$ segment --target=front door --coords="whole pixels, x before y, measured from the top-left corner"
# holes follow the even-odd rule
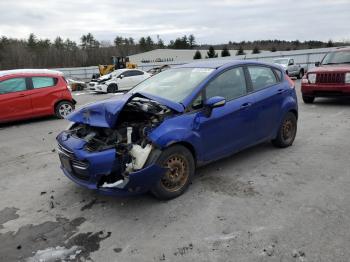
[[[2,81],[0,81],[0,122],[14,120],[31,117],[32,111],[31,103],[27,88],[27,81],[25,77],[18,77],[14,78],[10,78]]]
[[[213,80],[206,86],[204,94],[205,99],[216,96],[220,96],[226,98],[226,103],[224,106],[212,109],[211,113],[207,114],[206,109],[197,113],[195,120],[195,129],[197,129],[202,141],[202,149],[204,161],[214,160],[233,153],[242,149],[250,144],[253,132],[254,124],[254,116],[251,112],[251,108],[254,103],[254,95],[247,95],[247,88],[244,71],[242,67],[236,67],[225,71]]]

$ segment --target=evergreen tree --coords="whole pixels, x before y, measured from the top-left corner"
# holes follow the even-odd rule
[[[37,39],[35,35],[32,33],[31,33],[28,38],[27,42],[27,46],[30,48],[35,48],[37,43]]]
[[[329,40],[326,46],[327,47],[334,47],[333,41],[331,40]]]
[[[63,49],[64,47],[63,39],[61,37],[57,36],[56,39],[55,39],[53,44],[55,48],[59,49]]]
[[[202,59],[202,56],[200,51],[198,49],[195,53],[194,57],[192,58],[195,59]]]
[[[154,43],[151,37],[149,36],[147,36],[146,41],[146,50],[149,51],[153,49]]]
[[[253,49],[252,54],[259,54],[260,52],[260,50],[258,46],[255,46]]]
[[[239,48],[236,53],[237,56],[241,55],[245,55],[245,53],[242,45],[240,45]]]
[[[212,46],[210,46],[208,51],[207,52],[207,57],[205,58],[215,58],[219,56],[217,55],[219,54],[215,53],[214,47]]]
[[[224,46],[222,52],[221,53],[221,57],[226,57],[231,55],[227,47],[228,46]]]
[[[188,39],[188,43],[191,49],[195,46],[195,38],[193,34],[189,35]]]
[[[145,37],[141,37],[139,41],[139,46],[141,51],[145,51],[147,50],[147,46]]]

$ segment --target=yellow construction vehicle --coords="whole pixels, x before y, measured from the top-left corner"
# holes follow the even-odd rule
[[[108,65],[100,65],[98,66],[99,72],[99,74],[95,74],[93,75],[93,79],[110,73],[114,71],[114,70],[126,68],[131,69],[137,68],[137,64],[133,63],[130,63],[129,58],[130,57],[120,57],[112,56],[112,64]]]

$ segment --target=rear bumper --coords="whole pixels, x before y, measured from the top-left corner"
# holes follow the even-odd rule
[[[154,164],[152,164],[147,167],[132,173],[125,177],[121,173],[121,169],[120,164],[117,158],[115,149],[110,149],[98,152],[89,152],[84,149],[85,141],[68,135],[66,132],[63,132],[56,137],[59,144],[58,152],[60,157],[62,171],[72,181],[81,186],[98,192],[103,194],[119,196],[126,196],[144,193],[150,190],[152,186],[160,180],[165,173],[166,169]],[[120,184],[110,187],[103,186],[105,181],[113,178],[117,178],[112,182],[108,182],[111,184],[116,181],[120,181]]]
[[[302,83],[301,87],[301,91],[303,95],[316,96],[323,97],[344,96],[350,96],[350,84],[310,84]]]

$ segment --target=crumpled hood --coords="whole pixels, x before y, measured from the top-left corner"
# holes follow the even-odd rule
[[[180,113],[184,111],[184,107],[179,103],[173,102],[156,96],[152,96],[141,92],[139,93],[127,93],[123,95],[110,99],[94,103],[89,104],[74,112],[67,116],[67,120],[77,123],[81,123],[86,124],[92,126],[100,127],[113,128],[117,122],[117,118],[119,114],[123,108],[132,98],[137,97],[145,97],[156,101],[161,104],[165,105],[171,109]]]

